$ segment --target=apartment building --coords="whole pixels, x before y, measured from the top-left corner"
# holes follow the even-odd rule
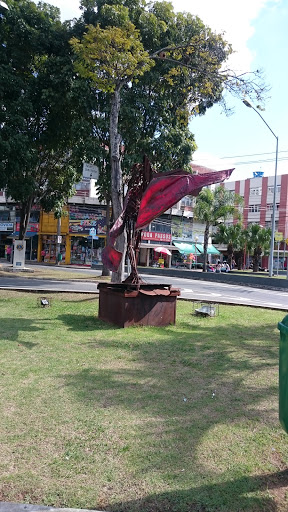
[[[267,228],[272,228],[273,203],[274,195],[274,176],[261,176],[233,182],[225,182],[224,187],[242,196],[244,200],[243,218],[244,228],[251,224],[258,224]],[[275,231],[281,234],[283,241],[279,246],[280,254],[283,263],[286,256],[286,245],[285,241],[288,237],[288,174],[285,174],[277,176],[276,187],[275,226]],[[268,266],[268,257],[263,257],[263,266]],[[275,244],[274,262],[277,257]],[[231,219],[230,222],[236,222],[235,220]]]

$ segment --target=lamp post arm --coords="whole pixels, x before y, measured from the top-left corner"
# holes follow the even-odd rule
[[[260,117],[270,131],[277,140],[277,145],[278,143],[278,137],[276,135],[265,120],[262,116],[259,111],[252,106],[251,107]]]
[[[276,196],[277,180],[277,176],[278,154],[278,138],[276,135],[276,145],[275,166],[274,180],[273,201],[273,206],[272,225],[271,240],[270,251],[269,272],[269,277],[273,277],[273,263],[274,247],[275,231],[275,227],[276,205]]]
[[[278,137],[273,131],[257,109],[256,109],[250,104],[248,100],[244,99],[243,102],[246,106],[253,109],[259,116],[276,139],[276,146],[275,167],[274,180],[273,203],[272,225],[271,236],[270,252],[269,263],[269,276],[272,277],[273,275],[273,268],[274,246],[275,230],[276,198],[277,176],[278,154]]]

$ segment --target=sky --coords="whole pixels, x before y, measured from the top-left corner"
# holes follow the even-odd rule
[[[278,155],[278,174],[288,174],[288,105],[287,96],[288,68],[287,64],[288,42],[287,32],[288,20],[288,0],[244,0],[240,2],[233,0],[173,0],[174,11],[186,11],[199,16],[205,24],[218,33],[224,33],[225,39],[232,44],[234,52],[229,62],[229,67],[235,70],[248,72],[258,69],[263,70],[266,85],[270,88],[265,105],[265,110],[260,112],[264,122],[254,110],[245,106],[241,100],[227,95],[226,99],[229,107],[233,109],[233,114],[227,117],[220,106],[215,105],[203,116],[195,118],[190,122],[190,130],[194,135],[198,149],[193,156],[193,160],[196,164],[205,166],[218,170],[235,167],[230,180],[244,179],[253,177],[253,172],[263,171],[265,176],[272,176],[275,172],[276,150],[276,136],[279,140]],[[47,0],[60,8],[62,20],[79,17],[79,0]]]

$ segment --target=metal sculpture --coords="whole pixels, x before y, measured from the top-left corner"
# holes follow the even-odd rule
[[[185,196],[190,195],[197,196],[203,187],[216,183],[221,182],[230,177],[233,169],[195,175],[179,169],[164,173],[155,173],[152,169],[148,158],[145,156],[142,164],[137,164],[133,167],[131,180],[128,185],[128,191],[126,196],[122,213],[116,221],[110,231],[108,242],[102,254],[103,263],[112,271],[117,271],[123,256],[122,253],[115,249],[114,244],[117,237],[126,230],[127,236],[127,251],[129,259],[131,263],[131,273],[124,282],[139,285],[143,282],[140,277],[137,270],[137,262],[142,229]]]

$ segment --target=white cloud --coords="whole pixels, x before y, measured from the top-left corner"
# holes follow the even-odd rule
[[[192,0],[173,0],[174,9],[177,11],[186,11],[199,16],[201,20],[213,30],[219,33],[225,32],[225,38],[232,46],[235,53],[229,60],[229,66],[238,71],[249,71],[254,56],[247,46],[248,41],[254,33],[254,29],[252,23],[259,15],[260,11],[271,1],[267,0],[243,0],[239,2],[235,0]],[[275,4],[282,0],[272,0]]]
[[[81,13],[80,8],[79,10],[80,0],[47,0],[47,4],[48,3],[57,7],[60,8],[62,21],[70,19],[72,19],[75,17],[79,17]]]

